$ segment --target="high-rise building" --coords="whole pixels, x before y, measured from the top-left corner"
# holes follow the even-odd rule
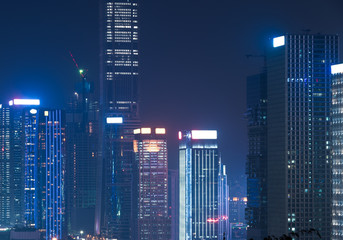
[[[111,111],[128,112],[132,114],[137,114],[138,90],[138,38],[138,0],[101,0],[101,55],[101,69],[100,94],[101,104],[103,104],[106,111]]]
[[[140,128],[134,130],[135,138],[134,144],[135,160],[135,174],[134,179],[137,191],[136,196],[137,201],[135,207],[137,210],[132,213],[136,215],[137,227],[137,234],[135,239],[146,240],[161,240],[170,239],[170,223],[168,213],[168,166],[167,145],[166,132],[165,128]]]
[[[95,217],[95,233],[120,239],[132,239],[132,233],[131,224],[133,220],[132,208],[133,204],[132,199],[132,169],[134,160],[133,143],[134,137],[133,130],[139,127],[140,123],[138,111],[138,102],[139,98],[138,89],[139,76],[138,69],[139,59],[138,44],[138,0],[101,0],[100,12],[100,24],[101,30],[100,35],[100,80],[98,85],[100,104],[100,119],[99,123],[100,135],[99,139],[101,148],[98,155],[97,199]],[[114,124],[106,120],[119,117],[123,119],[122,124]]]
[[[140,122],[128,119],[122,116],[107,114],[104,132],[104,156],[102,172],[101,176],[103,185],[101,194],[103,203],[101,210],[101,215],[102,217],[100,223],[102,235],[105,235],[112,238],[123,239],[133,239],[133,228],[134,218],[132,209],[133,207],[133,196],[134,192],[133,177],[133,166],[135,159],[133,145],[134,137],[133,130],[138,128]]]
[[[66,225],[70,234],[75,234],[83,231],[85,235],[94,233],[94,226],[96,199],[96,185],[97,163],[99,148],[98,142],[99,132],[99,107],[94,95],[94,90],[91,88],[92,84],[86,80],[85,74],[81,74],[80,87],[76,88],[70,101],[66,113],[66,184],[65,188],[66,192]]]
[[[10,112],[9,108],[4,106],[0,103],[0,164],[0,226],[2,228],[11,226],[11,180],[10,182],[11,177],[10,170],[11,172],[10,165]]]
[[[217,140],[217,131],[207,130],[194,130],[190,131],[179,131],[179,208],[179,239],[190,240],[213,239],[218,239],[219,235],[219,225],[221,218],[227,216],[221,216],[219,209],[221,198],[219,192],[220,161]]]
[[[343,126],[342,122],[343,116],[342,107],[343,109],[343,64],[336,64],[331,67],[332,79],[332,144],[333,172],[332,180],[333,188],[333,197],[332,234],[331,239],[336,240],[343,239],[343,170],[342,172],[343,164]]]
[[[279,236],[286,233],[312,229],[318,230],[323,239],[330,239],[332,216],[332,174],[331,133],[331,65],[338,62],[338,35],[308,34],[288,34],[271,40],[267,53],[267,118],[268,122],[267,131],[267,182],[268,186],[267,193],[267,228],[268,235]],[[307,235],[300,235],[300,239],[306,239]]]
[[[171,225],[170,228],[170,239],[173,240],[179,240],[178,227],[179,229],[179,177],[178,170],[174,169],[169,169],[168,172],[168,196],[169,216]]]
[[[5,182],[9,181],[10,185],[10,208],[9,212],[11,219],[10,226],[20,226],[45,230],[47,240],[51,240],[53,238],[62,239],[63,235],[64,213],[64,145],[65,138],[64,133],[64,113],[60,110],[41,109],[39,100],[33,99],[14,99],[9,102],[9,106],[2,105],[4,111],[9,113],[7,120],[2,122],[1,127],[10,134],[5,138],[9,140],[9,151],[6,150],[5,159],[11,159],[9,164],[10,174],[8,179],[4,179]],[[5,139],[5,145],[0,146],[4,149],[8,146]]]
[[[267,77],[265,72],[263,73],[247,77],[247,113],[246,113],[248,124],[248,152],[246,168],[247,180],[247,197],[248,199],[246,211],[246,219],[248,226],[248,239],[263,239],[267,234]]]

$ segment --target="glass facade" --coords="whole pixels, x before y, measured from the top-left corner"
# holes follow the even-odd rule
[[[135,184],[137,184],[137,210],[135,214],[137,214],[137,239],[144,240],[154,239],[159,240],[170,239],[170,222],[168,214],[168,167],[167,142],[165,133],[158,134],[157,129],[150,129],[153,131],[149,134],[145,134],[141,129],[137,129],[141,133],[136,133],[135,136],[134,146],[136,171],[135,175]]]
[[[103,79],[100,91],[101,96],[107,109],[111,111],[117,111],[128,112],[137,111],[136,104],[138,100],[138,89],[137,85],[138,81],[138,0],[103,0],[102,25],[102,50],[101,54],[102,58],[102,69]]]
[[[2,105],[0,105],[0,227],[7,227],[11,225],[11,214],[10,216],[11,210],[11,203],[10,198],[11,200],[10,181],[11,176],[10,173],[10,112],[9,108]]]
[[[263,239],[267,234],[267,151],[267,77],[265,72],[263,73],[247,77],[247,110],[246,114],[248,125],[248,151],[246,168],[247,180],[247,197],[248,199],[246,211],[246,219],[248,227],[248,239]]]
[[[333,74],[332,79],[332,136],[333,170],[333,192],[332,231],[332,235],[331,239],[336,240],[343,239],[343,173],[343,132],[343,124],[342,120],[343,108],[343,71]]]
[[[219,225],[221,217],[219,210],[220,196],[219,180],[220,162],[218,152],[218,147],[216,138],[216,131],[196,131],[196,135],[192,135],[194,131],[184,131],[179,133],[179,176],[180,190],[179,235],[179,239],[191,240],[212,239],[218,239],[219,231]]]
[[[332,190],[331,119],[331,65],[338,62],[338,35],[305,34],[303,35],[285,35],[284,45],[269,48],[267,56],[268,129],[268,233],[278,236],[292,231],[296,232],[312,228],[318,230],[324,239],[330,239],[331,232]],[[301,239],[309,239],[313,236],[302,235]]]

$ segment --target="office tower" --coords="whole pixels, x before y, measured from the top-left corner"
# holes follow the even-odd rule
[[[11,226],[11,205],[10,176],[11,178],[10,171],[10,113],[9,108],[4,106],[0,103],[0,164],[0,226],[2,228]]]
[[[138,73],[138,0],[101,0],[101,55],[100,53],[101,61],[100,99],[106,111],[113,111],[128,112],[134,115],[137,115],[138,89],[137,85],[139,76]]]
[[[166,130],[163,128],[140,128],[134,130],[135,138],[134,144],[135,160],[135,174],[134,178],[137,191],[137,202],[135,207],[138,210],[133,212],[133,214],[137,215],[137,235],[135,239],[146,240],[161,240],[170,239],[170,223],[168,215],[168,164],[167,147]]]
[[[333,174],[332,178],[333,188],[333,197],[332,234],[331,239],[335,240],[338,239],[343,239],[343,210],[342,206],[343,196],[343,174],[342,170],[343,160],[342,156],[343,156],[342,150],[343,142],[342,134],[343,134],[342,116],[343,98],[343,64],[336,64],[331,67],[332,79],[332,148]]]
[[[133,142],[134,139],[133,130],[139,127],[140,123],[138,111],[138,84],[139,80],[138,69],[138,0],[101,0],[100,27],[100,80],[98,86],[99,90],[100,108],[100,115],[99,128],[100,130],[99,145],[102,146],[99,153],[97,185],[97,198],[95,218],[95,233],[120,239],[131,239],[132,235],[131,223],[133,222],[132,205],[132,165],[134,161]],[[119,125],[108,123],[106,119],[118,117],[123,118],[123,123]],[[114,176],[110,169],[115,169],[118,174]],[[108,194],[109,190],[112,194]]]
[[[229,234],[229,189],[227,179],[226,169],[226,165],[224,165],[220,162],[219,176],[218,183],[218,208],[219,216],[218,220],[219,230],[219,239],[222,239],[225,235],[225,238],[228,238]]]
[[[132,209],[133,205],[132,201],[134,192],[133,189],[133,166],[135,158],[133,147],[133,143],[134,139],[133,130],[139,128],[139,122],[135,120],[131,120],[121,116],[107,115],[104,133],[104,165],[102,170],[103,184],[102,195],[103,203],[101,225],[102,234],[112,238],[123,239],[131,239],[133,235],[133,224],[134,222]]]
[[[38,126],[38,139],[35,140],[38,142],[37,150],[39,155],[36,157],[37,167],[37,175],[35,178],[36,184],[39,190],[36,197],[38,201],[34,199],[37,209],[35,212],[37,219],[41,221],[37,228],[45,229],[46,233],[46,239],[49,240],[55,239],[60,240],[65,236],[65,223],[64,219],[65,209],[64,187],[65,157],[65,113],[60,110],[40,109],[36,112],[39,117],[37,120]],[[30,114],[34,115],[35,111],[30,110]]]
[[[248,226],[248,239],[263,239],[267,234],[267,153],[267,77],[265,72],[263,73],[247,77],[247,109],[246,116],[248,124],[248,151],[246,168],[247,180],[247,197],[248,199],[246,211],[246,219]]]
[[[62,110],[54,110],[44,109],[40,107],[40,101],[36,99],[14,99],[9,102],[9,106],[3,106],[4,111],[9,113],[5,124],[1,123],[1,127],[5,129],[9,134],[9,149],[7,158],[11,160],[9,165],[10,171],[9,181],[11,186],[10,191],[10,206],[11,226],[20,226],[45,230],[46,234],[46,239],[50,240],[55,237],[58,239],[62,238],[64,207],[64,143],[65,139],[64,134],[64,119]],[[8,126],[6,122],[10,123]]]
[[[219,229],[219,221],[221,217],[219,212],[218,205],[220,205],[219,184],[218,184],[220,169],[220,164],[217,141],[217,131],[203,130],[179,131],[179,189],[180,193],[179,229],[179,239],[191,240],[212,239],[218,239]]]
[[[331,65],[338,62],[338,36],[334,35],[310,34],[297,35],[288,34],[273,39],[268,48],[267,57],[267,96],[268,100],[267,113],[268,126],[267,131],[268,138],[267,153],[267,181],[268,185],[267,196],[267,218],[268,234],[278,236],[292,231],[296,232],[306,229],[315,229],[319,231],[323,239],[330,239],[332,215],[332,177],[331,130]],[[309,236],[301,235],[300,240]]]
[[[96,200],[96,172],[99,147],[98,143],[99,131],[99,108],[98,103],[95,99],[91,83],[87,81],[85,75],[81,73],[81,81],[79,81],[71,99],[70,100],[66,112],[66,184],[65,188],[66,192],[66,224],[68,229],[68,233],[72,234],[76,234],[82,231],[86,234],[94,234],[94,219]]]
[[[169,216],[171,224],[170,229],[170,239],[173,240],[178,240],[179,238],[178,230],[179,226],[179,177],[178,170],[174,169],[169,169],[168,172],[168,196]]]

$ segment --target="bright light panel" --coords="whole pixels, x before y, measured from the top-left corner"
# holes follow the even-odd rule
[[[141,133],[144,134],[151,134],[151,128],[141,128]]]
[[[337,65],[332,65],[331,68],[331,74],[339,74],[343,73],[343,64],[335,64]]]
[[[134,132],[134,134],[140,134],[141,130],[139,129],[135,129]]]
[[[121,117],[107,117],[106,119],[106,123],[109,124],[122,124],[123,122],[123,118]]]
[[[217,139],[217,131],[215,130],[192,130],[192,139]]]
[[[16,99],[9,101],[9,104],[10,106],[15,105],[40,105],[40,100],[38,99]]]
[[[279,36],[281,37],[277,37],[273,39],[273,46],[274,48],[282,46],[286,45],[285,44],[285,36]]]
[[[180,130],[178,133],[178,139],[181,140],[182,138],[182,132]]]
[[[35,109],[31,109],[30,112],[32,114],[36,114],[37,112],[37,110]]]
[[[155,131],[156,134],[166,134],[166,132],[165,128],[156,128]]]

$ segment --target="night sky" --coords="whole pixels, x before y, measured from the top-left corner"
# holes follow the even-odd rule
[[[242,1],[220,0],[175,0],[171,1],[145,0],[140,2],[140,113],[145,126],[161,126],[167,128],[169,144],[169,160],[171,168],[176,168],[177,156],[177,131],[181,129],[218,129],[219,141],[224,163],[228,164],[230,179],[244,174],[247,146],[246,122],[244,118],[246,107],[245,80],[246,76],[259,72],[263,64],[263,58],[246,58],[247,54],[263,55],[264,47],[268,39],[285,33],[301,33],[305,29],[311,29],[311,33],[331,33],[343,36],[343,0],[313,0],[265,1],[248,0]],[[0,102],[5,102],[14,97],[40,98],[44,106],[63,107],[73,90],[74,83],[80,79],[68,51],[73,53],[80,65],[89,70],[88,80],[97,81],[99,74],[99,65],[98,0],[38,0],[28,1],[18,0],[16,1],[0,1],[0,82]]]

